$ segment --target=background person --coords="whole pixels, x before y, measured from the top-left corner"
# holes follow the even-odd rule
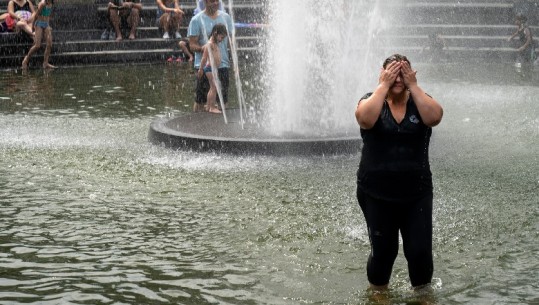
[[[186,60],[190,63],[192,63],[194,59],[194,57],[190,49],[189,40],[187,39],[181,39],[178,43],[179,48],[181,49],[183,53]]]
[[[136,32],[138,25],[140,21],[140,12],[142,9],[142,3],[138,0],[127,0],[123,1],[119,0],[117,0],[108,3],[108,10],[109,20],[115,32],[115,37],[111,36],[117,41],[121,41],[123,38],[121,30],[121,22],[124,21],[130,29],[129,35],[129,39],[132,40],[136,38]]]
[[[399,231],[402,237],[404,253],[408,263],[409,274],[412,286],[417,289],[430,285],[433,273],[432,236],[432,216],[433,190],[428,151],[432,127],[440,123],[443,113],[442,107],[417,84],[416,71],[412,70],[409,60],[404,56],[396,54],[385,60],[379,78],[379,83],[373,92],[367,94],[360,99],[355,114],[360,130],[363,143],[360,163],[357,175],[357,198],[366,221],[371,246],[371,250],[367,265],[367,275],[372,291],[385,291],[388,287],[393,265],[398,253],[399,243]]]
[[[219,0],[204,0],[205,10],[196,15],[191,19],[188,30],[189,44],[191,51],[195,53],[194,66],[195,70],[199,70],[202,56],[203,47],[207,42],[212,30],[215,25],[220,23],[225,25],[227,29],[229,38],[233,36],[234,28],[231,17],[226,13],[219,10]],[[218,75],[221,85],[223,103],[227,103],[228,99],[229,76],[230,62],[228,48],[230,39],[225,39],[219,46],[221,57],[221,63],[218,69]],[[207,96],[210,86],[207,77],[204,75],[201,79],[197,78],[195,102],[193,108],[194,111],[203,111],[207,100]]]
[[[49,63],[49,59],[53,42],[52,37],[52,29],[49,24],[51,13],[52,13],[54,0],[42,0],[39,4],[34,17],[33,18],[35,21],[35,33],[34,44],[30,49],[28,53],[23,60],[22,65],[23,70],[28,68],[30,57],[41,48],[42,40],[44,37],[46,42],[46,46],[44,55],[43,68],[45,69],[54,68],[56,67]]]
[[[446,48],[447,50],[447,45],[446,41],[440,33],[435,32],[428,35],[428,45],[422,48],[421,53],[425,53],[427,58],[429,62],[440,61],[446,61],[447,59]]]
[[[179,0],[156,0],[157,6],[158,6],[157,13],[157,25],[163,32],[163,39],[170,39],[170,32],[174,30],[174,37],[177,39],[181,39],[181,35],[179,31],[181,23],[183,19],[184,13],[180,7]]]
[[[517,48],[518,53],[517,58],[518,63],[520,63],[522,68],[522,72],[524,76],[530,76],[533,69],[533,63],[536,59],[535,46],[533,39],[532,32],[530,28],[527,23],[527,17],[521,14],[517,14],[515,20],[515,25],[517,26],[517,30],[507,39],[510,41],[517,37],[518,37],[519,44]]]
[[[193,15],[195,15],[199,13],[205,9],[205,5],[204,0],[195,0],[197,4],[195,9],[194,10]],[[223,2],[221,1],[223,0],[219,0],[219,10],[224,11],[225,11]]]
[[[221,113],[217,106],[218,84],[218,80],[215,80],[213,71],[221,65],[221,56],[219,46],[227,35],[226,27],[222,24],[218,24],[213,27],[208,43],[204,46],[204,50],[198,72],[198,78],[200,79],[205,75],[207,78],[210,85],[210,88],[207,95],[206,111],[213,113]]]
[[[9,29],[9,27],[6,22],[6,18],[7,19],[9,15],[8,13],[4,13],[0,15],[0,33],[3,33],[12,31],[12,29]]]
[[[10,23],[15,22],[15,32],[20,32],[21,30],[33,38],[34,37],[33,28],[33,21],[32,17],[35,12],[35,9],[31,1],[25,0],[10,0],[8,4],[8,12],[9,16],[7,18],[12,20],[7,22]]]

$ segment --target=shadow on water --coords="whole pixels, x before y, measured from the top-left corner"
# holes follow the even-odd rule
[[[359,156],[305,157],[234,156],[174,151],[151,145],[147,141],[148,127],[153,118],[191,111],[193,77],[187,67],[157,65],[114,68],[60,69],[46,76],[36,70],[23,77],[15,72],[0,75],[0,190],[0,299],[11,304],[34,303],[75,303],[288,304],[370,304],[364,267],[369,249],[364,223],[355,199],[355,174]],[[509,75],[509,67],[475,67],[452,65],[431,66],[417,63],[418,77],[425,90],[444,104],[445,118],[434,130],[431,148],[431,162],[435,185],[435,275],[433,297],[438,304],[534,304],[539,298],[536,280],[537,261],[538,177],[539,118],[536,98],[539,88],[534,84],[523,83]],[[410,290],[405,259],[399,254],[394,270],[388,304],[414,304],[417,300]],[[256,85],[247,86],[247,95],[256,100]],[[253,75],[245,77],[245,83],[256,84]]]

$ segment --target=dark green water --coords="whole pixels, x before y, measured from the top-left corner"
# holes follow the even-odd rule
[[[365,265],[369,250],[364,221],[355,199],[355,173],[360,156],[314,157],[310,158],[234,156],[173,151],[148,144],[147,137],[150,122],[157,117],[191,110],[193,78],[187,67],[152,66],[61,69],[45,75],[39,69],[23,76],[13,71],[2,72],[0,85],[0,304],[368,304]],[[539,236],[539,87],[488,77],[479,82],[448,70],[419,68],[424,89],[444,104],[445,118],[434,131],[431,148],[431,163],[435,181],[435,268],[433,288],[436,304],[538,304]],[[409,289],[406,265],[401,252],[394,266],[390,304],[406,304],[416,299]]]

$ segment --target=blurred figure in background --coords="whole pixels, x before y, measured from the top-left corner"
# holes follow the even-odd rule
[[[131,40],[135,39],[138,25],[140,21],[140,12],[142,9],[142,4],[140,0],[113,0],[108,3],[108,17],[114,31],[114,34],[111,30],[108,37],[106,37],[104,32],[101,38],[103,39],[107,38],[111,40],[121,41],[123,38],[121,30],[121,27],[125,26],[131,28],[128,37]]]
[[[196,15],[205,9],[205,5],[204,0],[199,0],[195,2],[197,2],[197,5],[193,13],[193,15]],[[219,10],[224,11],[224,6],[222,0],[219,0]]]
[[[49,59],[52,47],[53,40],[52,39],[52,29],[50,25],[50,18],[53,10],[54,0],[42,0],[39,4],[36,12],[32,18],[35,20],[35,34],[34,43],[25,57],[22,63],[22,68],[27,70],[30,58],[41,48],[43,38],[45,39],[46,45],[45,54],[44,52],[43,68],[45,69],[56,68],[49,63]]]
[[[235,29],[231,17],[226,12],[219,10],[219,0],[204,0],[205,9],[191,19],[188,30],[189,45],[191,52],[194,52],[194,66],[195,70],[199,70],[204,49],[204,47],[208,41],[212,30],[215,25],[220,23],[226,26],[228,37],[234,37],[234,33]],[[221,59],[221,63],[217,70],[222,94],[223,104],[226,104],[228,100],[229,72],[231,62],[229,56],[229,45],[234,42],[230,39],[226,39],[219,44]],[[205,111],[204,106],[207,100],[207,94],[210,88],[209,80],[204,74],[201,79],[197,77],[197,82],[195,94],[195,102],[193,108],[194,112],[201,111]],[[230,46],[231,50],[234,47]]]
[[[11,0],[8,4],[8,15],[6,18],[7,24],[13,31],[13,28],[17,34],[22,30],[31,37],[34,38],[33,27],[33,21],[32,17],[35,12],[34,6],[31,1],[25,0]]]
[[[157,7],[157,25],[163,32],[163,39],[170,39],[171,37],[170,33],[173,32],[175,39],[181,39],[180,28],[181,23],[183,19],[184,13],[179,4],[179,0],[156,0]]]
[[[435,62],[444,61],[448,60],[446,51],[447,47],[446,41],[440,33],[436,32],[428,35],[428,45],[423,48],[421,52],[425,54],[429,62]]]
[[[508,41],[512,41],[513,39],[518,37],[517,54],[517,71],[519,67],[520,69],[521,75],[526,78],[531,77],[533,68],[533,64],[536,58],[535,47],[531,30],[527,23],[527,17],[522,14],[517,14],[515,18],[515,25],[517,26],[517,30],[508,38]]]

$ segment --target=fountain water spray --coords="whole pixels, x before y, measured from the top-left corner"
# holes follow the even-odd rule
[[[240,123],[243,129],[245,121],[246,111],[246,105],[242,87],[238,62],[237,47],[237,43],[236,38],[235,31],[229,31],[229,35],[231,52],[235,81],[237,93],[238,105],[239,105]],[[229,11],[233,22],[233,24],[235,20],[233,10],[233,0],[229,0]]]
[[[375,86],[376,74],[385,54],[373,54],[378,31],[387,28],[384,22],[386,15],[381,13],[380,1],[364,0],[336,0],[332,1],[320,0],[272,0],[270,4],[270,28],[266,58],[268,99],[263,106],[265,128],[277,135],[284,136],[298,134],[309,136],[331,136],[335,131],[357,133],[357,126],[353,114],[359,97]]]
[[[364,0],[268,0],[264,2],[268,19],[266,40],[261,43],[267,59],[259,63],[260,74],[252,76],[263,85],[258,87],[260,98],[252,98],[247,113],[240,80],[235,37],[234,32],[229,30],[239,108],[227,111],[233,121],[241,123],[222,126],[211,116],[199,115],[183,116],[168,120],[156,120],[150,128],[150,141],[171,147],[242,154],[249,153],[278,155],[293,154],[329,154],[356,153],[360,147],[359,129],[354,118],[354,110],[361,95],[374,88],[377,82],[377,75],[382,62],[388,55],[398,52],[386,41],[382,41],[380,32],[389,28],[386,24],[397,21],[389,15],[392,2],[383,1]],[[233,2],[229,1],[229,10],[233,13]]]

